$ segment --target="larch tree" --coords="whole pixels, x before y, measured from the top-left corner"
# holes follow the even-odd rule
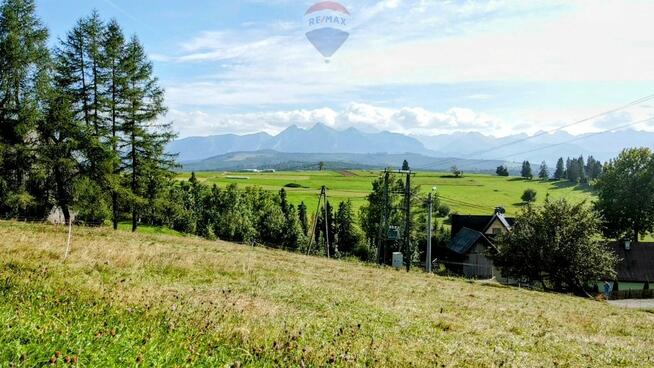
[[[47,115],[38,125],[37,129],[39,138],[38,153],[40,163],[46,171],[48,185],[55,203],[61,210],[67,224],[71,219],[71,209],[73,205],[75,193],[74,192],[75,184],[81,172],[78,158],[81,153],[84,128],[83,123],[75,118],[71,98],[54,85],[50,90],[47,102]]]
[[[4,205],[0,204],[0,212],[12,215],[27,216],[35,213],[28,213],[30,208],[35,211],[39,200],[34,192],[39,186],[39,179],[34,170],[36,137],[35,131],[38,121],[43,118],[45,112],[43,108],[48,81],[47,74],[49,59],[49,51],[47,47],[48,32],[36,15],[34,0],[6,0],[0,6],[0,190],[0,199]]]
[[[147,58],[143,47],[137,38],[133,37],[126,45],[121,67],[125,74],[125,118],[122,129],[121,144],[119,148],[127,175],[127,185],[130,195],[132,222],[132,231],[136,231],[139,220],[139,213],[142,207],[147,201],[145,190],[147,182],[169,173],[174,164],[173,158],[165,153],[165,145],[173,139],[175,135],[171,132],[170,124],[159,124],[158,121],[166,111],[164,104],[164,91],[159,85],[158,80],[153,75],[153,68],[151,63]]]
[[[118,148],[119,136],[122,130],[122,125],[125,115],[125,77],[125,73],[122,68],[125,51],[125,40],[122,30],[116,21],[112,20],[108,24],[103,36],[102,60],[103,64],[102,72],[105,83],[101,92],[105,97],[104,112],[109,132],[110,149],[109,162],[110,167],[107,176],[107,184],[109,188],[111,197],[112,220],[113,228],[117,229],[120,213],[119,197],[121,192],[120,179],[121,172],[120,155]]]

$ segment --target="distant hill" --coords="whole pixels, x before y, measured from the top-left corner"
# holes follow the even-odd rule
[[[536,164],[545,161],[552,166],[559,157],[573,157],[593,155],[597,159],[605,161],[614,157],[624,148],[638,146],[654,147],[654,133],[639,131],[627,130],[599,135],[588,134],[577,136],[564,132],[558,132],[530,138],[525,134],[520,134],[498,138],[475,132],[461,132],[431,136],[410,136],[385,131],[373,133],[363,132],[355,128],[337,130],[320,123],[309,129],[303,129],[293,125],[274,136],[264,133],[241,135],[228,134],[203,137],[192,137],[176,140],[167,147],[168,152],[179,153],[178,162],[187,163],[235,152],[273,151],[281,153],[375,154],[399,154],[410,153],[435,158],[457,157],[467,159],[456,162],[449,160],[447,167],[456,164],[467,170],[488,170],[488,162],[520,161],[529,160]],[[340,159],[336,161],[352,164],[357,163],[352,160],[345,161]],[[358,163],[362,167],[369,165],[367,161]],[[378,166],[380,162],[375,162],[371,165]]]
[[[266,133],[254,133],[256,134],[242,135],[229,134],[200,137],[191,137],[173,141],[167,146],[167,151],[173,153],[179,153],[178,160],[182,162],[197,160],[229,152],[256,150],[262,149],[265,142],[269,141],[273,137]]]
[[[508,162],[497,160],[468,160],[453,158],[436,158],[414,153],[391,154],[387,153],[353,153],[296,153],[280,152],[272,150],[262,150],[260,151],[233,152],[198,161],[185,163],[180,170],[187,171],[229,171],[253,169],[300,170],[317,169],[320,161],[324,162],[327,169],[377,169],[389,167],[399,168],[405,158],[409,162],[412,168],[418,170],[448,170],[454,165],[472,172],[494,172],[498,165],[508,165],[512,170],[517,170],[518,164],[513,162]]]

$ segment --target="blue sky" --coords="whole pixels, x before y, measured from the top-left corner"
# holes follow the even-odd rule
[[[364,0],[340,1],[352,14],[348,22],[349,39],[327,64],[305,37],[304,12],[315,2],[283,0],[212,1],[150,0],[37,0],[39,14],[50,29],[53,47],[77,19],[97,9],[105,19],[116,18],[128,34],[138,34],[154,63],[156,72],[167,91],[168,116],[181,136],[264,131],[275,133],[292,124],[307,127],[319,121],[339,129],[352,126],[368,131],[387,130],[416,135],[430,135],[463,131],[477,131],[498,136],[551,129],[654,93],[654,2],[645,0],[605,1],[508,1]],[[645,102],[624,112],[574,127],[572,133],[596,131],[653,115],[653,108]],[[654,130],[654,126],[643,124],[638,129]]]

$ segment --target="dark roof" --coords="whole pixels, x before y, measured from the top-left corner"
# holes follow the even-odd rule
[[[492,245],[491,243],[481,232],[464,227],[452,238],[448,244],[448,248],[452,251],[460,255],[467,253],[478,241],[482,241],[488,245]]]
[[[618,281],[637,282],[654,281],[654,243],[650,242],[640,242],[636,244],[632,243],[629,250],[625,250],[624,242],[614,242],[608,245],[612,251],[616,254],[619,260],[616,266],[617,277]]]
[[[496,215],[465,215],[453,214],[451,221],[451,230],[453,235],[458,233],[463,227],[481,232],[484,232],[492,221]],[[506,224],[504,225],[509,225],[509,227],[512,227],[514,223],[514,219],[512,218],[501,216]]]

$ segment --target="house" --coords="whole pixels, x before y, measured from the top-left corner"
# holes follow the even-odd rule
[[[493,243],[495,236],[511,231],[515,219],[504,217],[503,208],[495,208],[494,215],[452,215],[451,229],[452,237],[448,245],[448,255],[443,262],[450,271],[471,278],[499,278],[499,271],[494,267],[491,255],[497,251]]]
[[[654,243],[650,242],[640,242],[636,243],[628,242],[613,242],[608,245],[610,251],[617,255],[618,261],[616,266],[617,280],[622,286],[638,289],[642,289],[645,283],[654,281]]]

